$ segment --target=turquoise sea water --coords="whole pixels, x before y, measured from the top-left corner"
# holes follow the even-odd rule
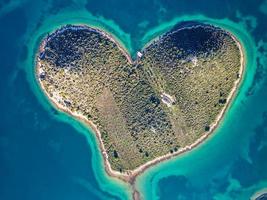
[[[144,199],[194,199],[213,200],[249,199],[254,193],[267,187],[267,45],[267,1],[249,0],[210,0],[204,1],[182,0],[178,1],[162,0],[111,1],[107,0],[0,0],[0,103],[1,112],[0,119],[0,200],[33,200],[112,199],[129,199],[131,195],[129,186],[107,176],[103,168],[103,162],[93,133],[80,123],[54,109],[45,97],[39,88],[34,77],[34,57],[40,41],[47,33],[63,25],[70,23],[78,24],[83,23],[99,27],[113,34],[134,57],[136,51],[140,49],[150,40],[169,29],[173,25],[180,21],[187,20],[199,20],[220,26],[232,32],[242,42],[246,55],[246,71],[244,80],[237,96],[216,132],[204,143],[197,148],[170,161],[164,162],[148,170],[137,178],[136,186]]]

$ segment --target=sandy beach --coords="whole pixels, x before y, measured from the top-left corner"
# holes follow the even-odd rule
[[[237,45],[240,51],[241,59],[240,57],[241,66],[239,72],[240,78],[236,80],[232,89],[227,98],[227,103],[218,115],[214,123],[210,127],[210,131],[206,132],[192,144],[179,149],[177,152],[171,153],[161,156],[146,163],[131,171],[121,173],[112,169],[110,164],[108,160],[108,155],[105,149],[104,144],[101,138],[101,134],[96,125],[94,124],[84,116],[81,113],[73,112],[66,107],[57,102],[54,98],[50,97],[48,93],[47,93],[38,76],[41,71],[40,60],[38,56],[44,49],[46,41],[44,38],[37,53],[36,60],[36,66],[35,70],[36,76],[37,81],[42,90],[53,105],[53,106],[59,110],[67,113],[73,117],[77,119],[93,130],[96,136],[103,158],[105,169],[109,176],[114,177],[131,184],[133,188],[133,197],[135,200],[140,199],[140,194],[135,190],[134,185],[136,177],[142,173],[147,169],[159,163],[177,156],[185,152],[190,151],[199,145],[207,139],[214,131],[218,126],[223,119],[224,115],[231,105],[233,100],[236,95],[238,91],[239,86],[243,79],[244,74],[245,62],[244,50],[242,46],[236,37],[232,33],[228,32],[236,42]],[[112,35],[101,30],[97,28],[93,27],[96,30],[103,35],[107,37],[112,41],[117,44],[119,48],[125,56],[130,63],[134,63],[134,62],[128,52],[123,47]],[[92,28],[91,27],[84,25],[78,25],[81,26]]]

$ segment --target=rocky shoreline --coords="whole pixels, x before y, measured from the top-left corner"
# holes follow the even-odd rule
[[[207,139],[216,128],[219,124],[230,105],[232,101],[236,94],[238,87],[242,81],[244,71],[245,63],[244,52],[240,43],[232,34],[228,32],[238,45],[240,52],[241,57],[240,61],[241,65],[239,73],[241,77],[235,83],[233,88],[227,98],[227,102],[228,102],[217,117],[214,123],[210,127],[209,131],[205,133],[193,143],[185,147],[181,148],[176,152],[167,154],[163,156],[158,157],[144,164],[133,170],[121,173],[112,169],[110,164],[108,160],[108,155],[105,149],[104,144],[102,140],[100,131],[99,131],[97,126],[85,116],[84,116],[79,113],[73,112],[66,107],[58,103],[52,98],[50,96],[46,91],[40,80],[40,76],[38,76],[42,73],[40,70],[40,62],[42,59],[42,53],[44,50],[47,42],[57,35],[68,29],[82,30],[84,29],[97,32],[104,36],[108,38],[112,41],[117,44],[117,45],[121,51],[126,57],[129,63],[134,63],[134,62],[128,52],[123,48],[121,44],[114,39],[111,34],[105,32],[98,29],[92,28],[85,25],[74,26],[72,25],[68,25],[60,29],[49,35],[45,38],[40,46],[36,62],[36,77],[40,86],[50,101],[57,109],[65,112],[81,121],[91,128],[96,134],[101,151],[102,155],[103,155],[105,168],[108,174],[113,177],[118,178],[124,181],[130,183],[134,188],[135,178],[148,168],[161,162],[175,157],[180,154],[185,152],[190,151]],[[133,194],[134,199],[140,199],[140,194],[135,190]],[[154,40],[148,44],[153,44]],[[190,28],[189,26],[185,28]]]

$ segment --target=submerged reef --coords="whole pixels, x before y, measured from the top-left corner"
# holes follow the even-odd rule
[[[236,83],[240,79],[241,57],[240,50],[235,39],[227,32],[217,27],[205,24],[191,22],[178,25],[165,34],[154,40],[139,53],[136,61],[132,62],[117,42],[103,31],[85,26],[68,25],[61,28],[46,37],[39,51],[37,76],[43,88],[52,101],[74,113],[84,116],[98,128],[112,169],[122,172],[134,169],[160,156],[177,152],[182,148],[193,143],[204,134],[210,131],[217,117],[229,102],[228,97]]]

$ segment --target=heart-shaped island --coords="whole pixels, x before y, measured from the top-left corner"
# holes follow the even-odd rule
[[[175,26],[168,32],[152,41],[141,51],[137,53],[137,58],[134,62],[129,55],[111,35],[101,30],[83,25],[69,25],[62,27],[44,39],[38,52],[36,73],[40,85],[49,98],[58,108],[87,123],[97,134],[108,172],[123,176],[132,176],[147,167],[162,160],[167,159],[184,151],[189,150],[205,139],[215,128],[221,119],[241,80],[244,64],[242,49],[238,41],[231,33],[218,27],[198,22],[185,22]]]

